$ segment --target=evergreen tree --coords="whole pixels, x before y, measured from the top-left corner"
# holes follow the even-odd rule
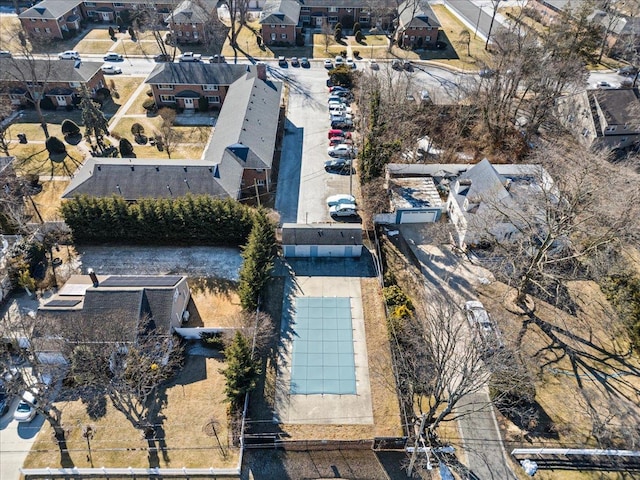
[[[251,350],[248,340],[237,330],[233,340],[224,351],[226,363],[226,368],[219,370],[226,380],[225,393],[232,409],[237,410],[241,409],[245,394],[249,392],[255,388],[260,372],[260,364],[258,360],[254,359]]]
[[[81,101],[80,106],[82,110],[82,116],[85,127],[85,137],[87,141],[92,142],[92,136],[100,149],[104,151],[104,144],[103,139],[105,135],[109,135],[108,122],[103,113],[100,109],[98,104],[92,100],[86,87],[83,87],[81,94]]]

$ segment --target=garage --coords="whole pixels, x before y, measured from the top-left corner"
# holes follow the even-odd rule
[[[349,225],[328,223],[306,224],[284,223],[281,230],[283,251],[285,257],[296,258],[312,258],[317,257],[328,258],[333,257],[337,258],[360,257],[362,250],[362,231],[359,224]]]
[[[395,222],[399,224],[416,223],[432,223],[437,221],[440,215],[441,210],[439,209],[422,209],[400,210],[396,211],[397,217]]]

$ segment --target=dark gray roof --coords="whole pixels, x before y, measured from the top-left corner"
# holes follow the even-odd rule
[[[216,63],[212,64],[200,62],[180,62],[176,63],[158,63],[144,82],[149,84],[198,85],[208,84],[215,85],[230,85],[243,75],[247,70],[247,65],[220,63]]]
[[[31,81],[45,81],[49,83],[58,82],[86,82],[93,78],[100,70],[102,63],[98,62],[81,61],[78,68],[75,67],[76,62],[71,60],[46,60],[42,59],[30,60],[15,58],[0,58],[0,81],[5,81],[9,82],[16,81],[20,82]]]
[[[260,80],[253,74],[247,74],[230,86],[218,119],[211,141],[212,147],[205,154],[205,159],[221,165],[223,175],[227,166],[232,164],[228,161],[233,160],[243,168],[270,168],[273,160],[278,122],[282,83],[278,82]]]
[[[163,198],[179,197],[189,194],[197,195],[204,194],[224,198],[230,195],[221,185],[218,178],[215,178],[217,167],[210,162],[195,160],[124,159],[111,158],[89,158],[76,174],[61,197],[68,198],[84,194],[97,197],[106,197],[114,195],[120,195],[127,200],[131,201],[146,197]],[[241,179],[237,179],[238,186]]]
[[[177,23],[207,23],[218,17],[215,11],[217,1],[209,0],[185,0],[176,7],[171,14],[167,15],[166,20]]]
[[[285,223],[282,227],[282,245],[362,245],[362,230],[360,225],[354,224],[335,224],[331,223],[309,224],[303,224]]]
[[[634,89],[591,90],[591,92],[608,125],[640,125],[640,97],[638,89]]]
[[[34,6],[19,14],[19,18],[57,19],[81,4],[82,0],[43,0]]]
[[[559,12],[568,9],[574,10],[580,8],[584,0],[537,0],[538,2],[543,4],[552,9]]]
[[[401,28],[414,27],[431,27],[436,28],[441,26],[429,4],[426,0],[408,0],[399,5],[398,10],[400,13],[399,23]]]
[[[327,7],[350,8],[362,8],[365,10],[369,10],[373,8],[391,8],[395,9],[397,4],[392,0],[376,0],[369,2],[363,2],[363,0],[300,0],[301,7]]]
[[[262,24],[293,25],[297,25],[299,21],[300,9],[300,4],[294,0],[267,0],[262,10],[260,22]]]
[[[504,187],[505,179],[500,175],[486,158],[460,175],[459,180],[461,184],[466,181],[470,183],[467,188],[461,189],[458,196],[468,198],[470,202],[476,203],[488,199],[500,199],[509,195]]]

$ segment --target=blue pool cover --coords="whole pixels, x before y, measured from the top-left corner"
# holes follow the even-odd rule
[[[296,299],[295,312],[295,322],[293,326],[293,349],[290,394],[356,394],[353,334],[350,298],[336,297],[329,298],[319,297],[302,297]]]

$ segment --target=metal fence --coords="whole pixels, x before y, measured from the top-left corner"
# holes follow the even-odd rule
[[[146,477],[152,476],[165,477],[202,477],[225,478],[239,478],[240,474],[240,468],[230,468],[226,469],[214,468],[146,468],[118,467],[82,468],[73,467],[71,468],[47,468],[20,469],[20,473],[27,477],[45,477],[49,478],[66,477],[73,477],[88,478],[97,477],[101,478],[108,477],[133,477],[137,476]]]

